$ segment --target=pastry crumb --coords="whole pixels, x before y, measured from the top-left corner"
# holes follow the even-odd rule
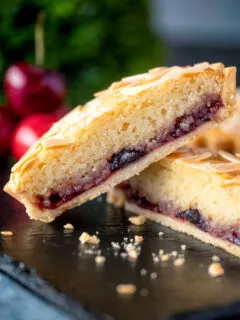
[[[121,258],[125,259],[126,257],[127,259],[127,253],[125,252],[121,252],[123,253],[120,253]]]
[[[144,276],[147,274],[147,270],[145,269],[141,269],[140,272],[141,275]]]
[[[152,272],[150,275],[151,279],[156,279],[157,277],[157,273],[156,272]]]
[[[184,251],[186,250],[186,245],[184,244],[181,245],[181,250]]]
[[[169,255],[168,254],[164,254],[160,256],[161,261],[168,261],[169,259]]]
[[[164,253],[164,250],[162,249],[159,250],[159,254],[161,257]]]
[[[123,295],[133,295],[136,291],[136,286],[133,284],[119,284],[118,286],[117,284],[116,290],[118,294]]]
[[[124,247],[125,250],[128,255],[129,258],[132,259],[137,259],[140,254],[141,250],[140,246],[137,246],[131,243],[127,244],[125,244]]]
[[[173,257],[176,257],[178,253],[177,251],[172,251],[171,254]]]
[[[86,254],[91,255],[95,255],[96,253],[96,251],[91,249],[88,249],[83,252]]]
[[[140,290],[140,295],[143,297],[148,296],[149,292],[150,291],[146,288],[144,288]]]
[[[159,232],[159,236],[163,236],[164,234],[164,232]]]
[[[115,250],[120,250],[121,248],[119,243],[117,242],[112,241],[111,244],[112,248]]]
[[[72,224],[68,223],[64,225],[64,229],[73,230],[74,228],[74,226]]]
[[[212,261],[217,262],[221,261],[220,260],[220,257],[216,255],[213,255],[212,257]]]
[[[96,264],[101,265],[105,263],[106,259],[104,256],[96,256],[95,259]]]
[[[143,242],[143,237],[141,236],[135,235],[135,238],[134,239],[136,243],[140,243]]]
[[[12,236],[13,234],[13,232],[11,231],[1,231],[0,234],[3,236]]]
[[[178,266],[182,266],[185,262],[185,259],[183,258],[178,258],[174,261],[174,265],[178,267]]]
[[[138,257],[137,251],[135,250],[132,250],[128,251],[128,257],[133,260],[136,260]]]
[[[128,219],[132,224],[137,225],[139,226],[144,224],[146,220],[146,218],[142,216],[133,216],[135,217],[131,217]]]
[[[87,233],[88,232],[83,232],[79,238],[80,242],[83,244],[87,243],[92,244],[99,244],[100,240],[96,235],[92,235],[92,236]]]
[[[211,263],[208,269],[208,272],[210,276],[214,277],[218,277],[224,275],[225,272],[221,264],[216,262],[212,262],[214,263]]]

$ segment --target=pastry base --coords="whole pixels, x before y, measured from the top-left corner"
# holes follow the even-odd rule
[[[227,241],[214,237],[208,233],[207,233],[188,223],[179,221],[169,216],[164,215],[160,213],[153,213],[152,211],[144,209],[134,204],[127,202],[123,191],[117,188],[111,190],[108,194],[107,202],[114,204],[118,206],[123,206],[127,210],[134,213],[145,217],[148,219],[152,220],[179,232],[181,232],[192,236],[197,239],[201,240],[201,241],[222,249],[236,256],[240,257],[240,247]]]

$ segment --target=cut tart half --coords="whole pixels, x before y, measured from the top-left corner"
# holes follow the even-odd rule
[[[94,198],[141,171],[147,167],[188,142],[193,138],[227,118],[233,113],[235,105],[235,75],[236,71],[235,67],[225,68],[221,63],[213,64],[204,63],[189,67],[155,68],[146,73],[125,78],[118,82],[114,83],[106,90],[96,94],[96,98],[88,103],[83,107],[78,107],[53,126],[26,154],[12,169],[10,180],[4,189],[24,204],[30,217],[47,222],[51,221],[65,210]]]
[[[198,149],[182,148],[169,156],[150,166],[140,174],[131,178],[127,181],[116,187],[108,193],[108,201],[119,206],[123,206],[130,211],[161,223],[178,231],[188,234],[205,242],[221,248],[239,257],[240,254],[240,157],[220,150],[218,154],[214,154],[206,149]]]

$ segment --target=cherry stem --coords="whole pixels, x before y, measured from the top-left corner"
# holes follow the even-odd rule
[[[35,27],[35,61],[37,65],[42,66],[44,63],[45,50],[44,45],[44,29],[45,13],[42,11],[40,11],[37,16]]]

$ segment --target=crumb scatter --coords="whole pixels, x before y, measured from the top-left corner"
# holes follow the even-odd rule
[[[133,224],[139,226],[144,224],[146,220],[146,218],[142,216],[132,216],[134,217],[130,217],[128,220]]]
[[[144,276],[147,274],[147,270],[145,269],[141,269],[140,272],[141,275]]]
[[[128,253],[128,257],[133,260],[136,260],[138,257],[138,253],[134,250],[130,250]]]
[[[133,295],[136,291],[136,286],[133,284],[119,284],[118,286],[117,284],[116,290],[118,294],[123,295]]]
[[[83,244],[87,243],[91,244],[95,244],[95,245],[99,244],[100,240],[96,235],[92,235],[92,236],[87,233],[88,232],[83,232],[79,238],[80,242]]]
[[[186,250],[186,245],[184,244],[181,245],[181,250],[184,251]]]
[[[208,271],[209,275],[215,278],[216,277],[218,277],[224,275],[225,272],[221,264],[216,262],[212,262],[214,263],[211,263],[208,269]]]
[[[175,266],[178,266],[176,267],[181,266],[185,263],[185,259],[183,258],[177,258],[177,259],[173,261],[175,262],[173,262]]]
[[[64,229],[73,230],[74,228],[74,226],[72,224],[68,223],[64,225]]]
[[[127,253],[125,252],[121,252],[120,254],[121,258],[125,259],[126,257],[127,259]]]
[[[217,262],[221,261],[220,260],[220,257],[216,255],[213,255],[212,257],[212,261]]]
[[[156,272],[152,272],[150,275],[151,279],[156,279],[157,277],[157,273]]]
[[[13,234],[13,232],[11,231],[1,231],[0,234],[3,236],[12,236]]]
[[[143,242],[143,237],[138,235],[135,235],[134,239],[136,243],[139,243]]]
[[[169,260],[169,255],[168,254],[164,254],[160,256],[161,261],[163,261],[164,262]]]
[[[106,259],[104,256],[96,256],[95,259],[96,264],[101,265],[103,265],[105,263]]]
[[[164,250],[162,248],[161,250],[160,248],[159,253],[160,256],[164,254]]]
[[[171,254],[174,258],[175,257],[178,255],[178,252],[176,251],[172,251]]]

